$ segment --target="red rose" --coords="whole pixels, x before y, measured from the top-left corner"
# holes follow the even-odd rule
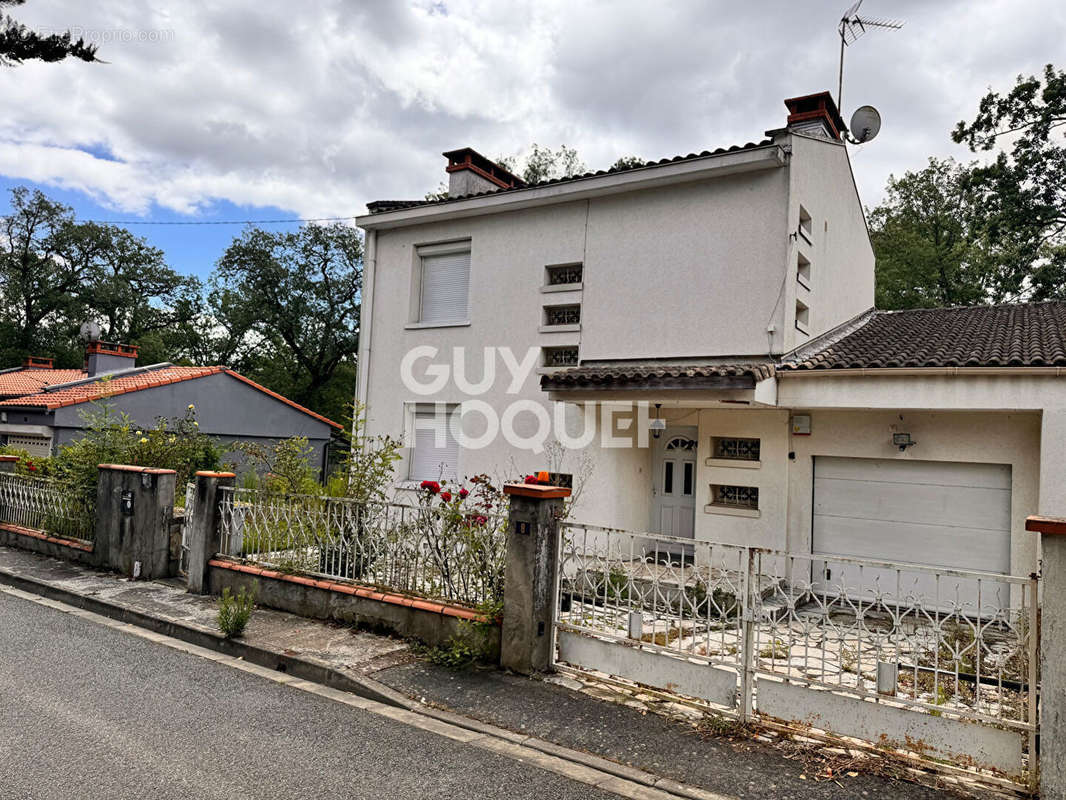
[[[467,489],[463,488],[464,489],[460,489],[458,494],[461,499],[464,499],[469,496],[469,492]]]
[[[27,462],[27,469],[30,471],[37,471],[38,468],[31,462]]]
[[[437,481],[424,480],[420,485],[421,489],[435,495],[440,492],[440,485]]]
[[[535,485],[540,483],[539,479],[534,475],[527,475],[524,480],[524,483],[529,484],[533,484]]]
[[[452,497],[450,492],[445,491],[440,493],[440,497],[442,501],[446,503],[451,501]]]

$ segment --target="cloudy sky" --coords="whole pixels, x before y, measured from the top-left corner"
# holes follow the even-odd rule
[[[444,180],[442,150],[469,145],[492,157],[519,152],[532,143],[575,146],[590,168],[603,168],[625,153],[655,158],[761,139],[763,132],[784,123],[783,98],[835,87],[838,51],[836,24],[848,0],[721,2],[717,0],[413,0],[222,0],[199,3],[134,0],[31,0],[14,14],[32,28],[72,28],[98,43],[105,64],[30,64],[0,70],[0,214],[7,208],[7,188],[32,184],[74,206],[82,218],[110,220],[205,221],[355,215],[372,199],[419,198]],[[921,167],[928,155],[968,155],[947,137],[955,122],[970,115],[987,86],[1008,87],[1018,73],[1032,73],[1050,61],[1066,67],[1066,4],[1055,0],[865,0],[862,13],[906,20],[901,32],[868,34],[847,52],[844,115],[866,102],[880,109],[885,124],[877,141],[853,149],[854,166],[865,203],[877,203],[889,174]],[[165,250],[172,265],[184,271],[206,274],[239,226],[130,226]]]

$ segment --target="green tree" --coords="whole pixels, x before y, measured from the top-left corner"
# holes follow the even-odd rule
[[[358,229],[339,223],[330,225],[306,225],[294,232],[270,232],[251,227],[232,243],[221,258],[210,281],[209,305],[212,349],[221,363],[228,363],[276,391],[331,417],[341,418],[354,390],[354,369],[344,368],[354,363],[358,345],[362,264],[362,241]],[[344,378],[342,391],[330,384],[337,378]],[[334,408],[333,397],[345,397],[343,404]]]
[[[158,342],[154,360],[171,360],[194,348],[178,335],[192,325],[200,310],[198,281],[181,276],[165,264],[163,253],[121,227],[76,221],[72,210],[39,192],[18,187],[11,194],[12,212],[0,221],[0,366],[8,366],[28,355],[54,355],[60,365],[80,366],[83,344],[76,339],[80,323],[91,318],[101,323],[105,339],[135,344]],[[166,353],[162,348],[178,348]]]
[[[548,180],[571,177],[586,172],[587,168],[575,149],[562,145],[556,150],[533,143],[528,153],[523,156],[508,156],[497,159],[497,163],[521,177],[526,183],[533,184]]]
[[[1042,299],[1066,297],[1066,73],[1048,64],[1042,76],[1018,77],[1014,87],[1004,95],[990,90],[980,101],[977,115],[971,122],[959,122],[951,137],[957,142],[966,144],[975,152],[987,152],[1006,146],[988,163],[973,166],[968,179],[968,189],[983,212],[980,234],[987,244],[988,271],[994,276],[993,296],[1008,299],[1027,297]]]
[[[940,160],[931,158],[927,167],[917,172],[907,172],[901,178],[890,175],[885,200],[868,214],[872,240],[877,261],[876,276],[876,304],[878,308],[893,309],[977,304],[985,301],[987,280],[978,244],[974,239],[974,210],[967,187],[969,168],[950,159]]]
[[[2,13],[3,9],[23,5],[26,0],[0,0],[0,65],[10,66],[19,64],[28,60],[41,60],[47,62],[57,62],[70,57],[89,62],[97,61],[95,45],[87,44],[82,37],[74,40],[70,32],[47,34],[43,35],[19,23],[9,15]]]
[[[613,163],[609,169],[614,170],[619,170],[630,169],[644,166],[647,164],[646,160],[638,156],[633,155],[621,156]]]

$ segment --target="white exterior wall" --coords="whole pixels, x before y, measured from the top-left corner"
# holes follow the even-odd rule
[[[846,145],[819,137],[792,135],[789,139],[793,153],[789,169],[790,184],[789,233],[798,232],[790,238],[789,269],[784,291],[786,314],[784,340],[786,352],[872,308],[874,304],[874,256],[861,202],[856,189]],[[812,263],[808,290],[796,280],[797,253],[801,253]],[[807,334],[801,333],[794,324],[797,298],[809,307],[810,320]],[[801,204],[812,217],[810,243],[798,234]]]
[[[521,359],[531,347],[579,344],[581,359],[765,354],[767,326],[785,268],[787,171],[778,168],[592,199],[376,232],[372,319],[373,335],[366,384],[368,433],[402,436],[414,402],[459,403],[470,398],[451,383],[433,396],[420,396],[404,386],[399,365],[410,348],[428,344],[440,350],[433,364],[451,363],[453,347],[465,349],[468,379],[476,383],[482,376],[484,346],[507,346]],[[650,520],[650,449],[600,449],[599,437],[589,450],[593,483],[575,509],[586,522],[646,529]],[[466,239],[471,241],[469,325],[429,328],[412,326],[419,246]],[[500,439],[486,448],[460,453],[460,474],[487,473],[498,480],[549,467],[545,455],[516,449]],[[500,412],[516,399],[528,399],[551,407],[534,373],[516,396],[506,392],[508,374],[497,360],[497,380],[489,391],[478,397]],[[541,333],[544,304],[582,303],[581,331]],[[547,265],[583,263],[583,289],[578,292],[542,292]],[[570,452],[559,469],[578,474],[581,456]],[[533,416],[519,415],[515,428],[532,434]],[[421,377],[429,361],[420,361],[415,377]],[[407,463],[400,463],[397,475],[407,477]]]

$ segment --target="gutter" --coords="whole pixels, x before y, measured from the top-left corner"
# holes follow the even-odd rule
[[[780,144],[770,144],[763,146],[716,154],[665,164],[658,164],[611,174],[594,175],[561,183],[488,193],[439,205],[428,205],[364,215],[356,218],[356,224],[365,230],[385,229],[436,221],[457,219],[502,211],[511,211],[537,206],[581,200],[684,182],[719,177],[746,172],[783,167],[787,162],[787,154]]]

